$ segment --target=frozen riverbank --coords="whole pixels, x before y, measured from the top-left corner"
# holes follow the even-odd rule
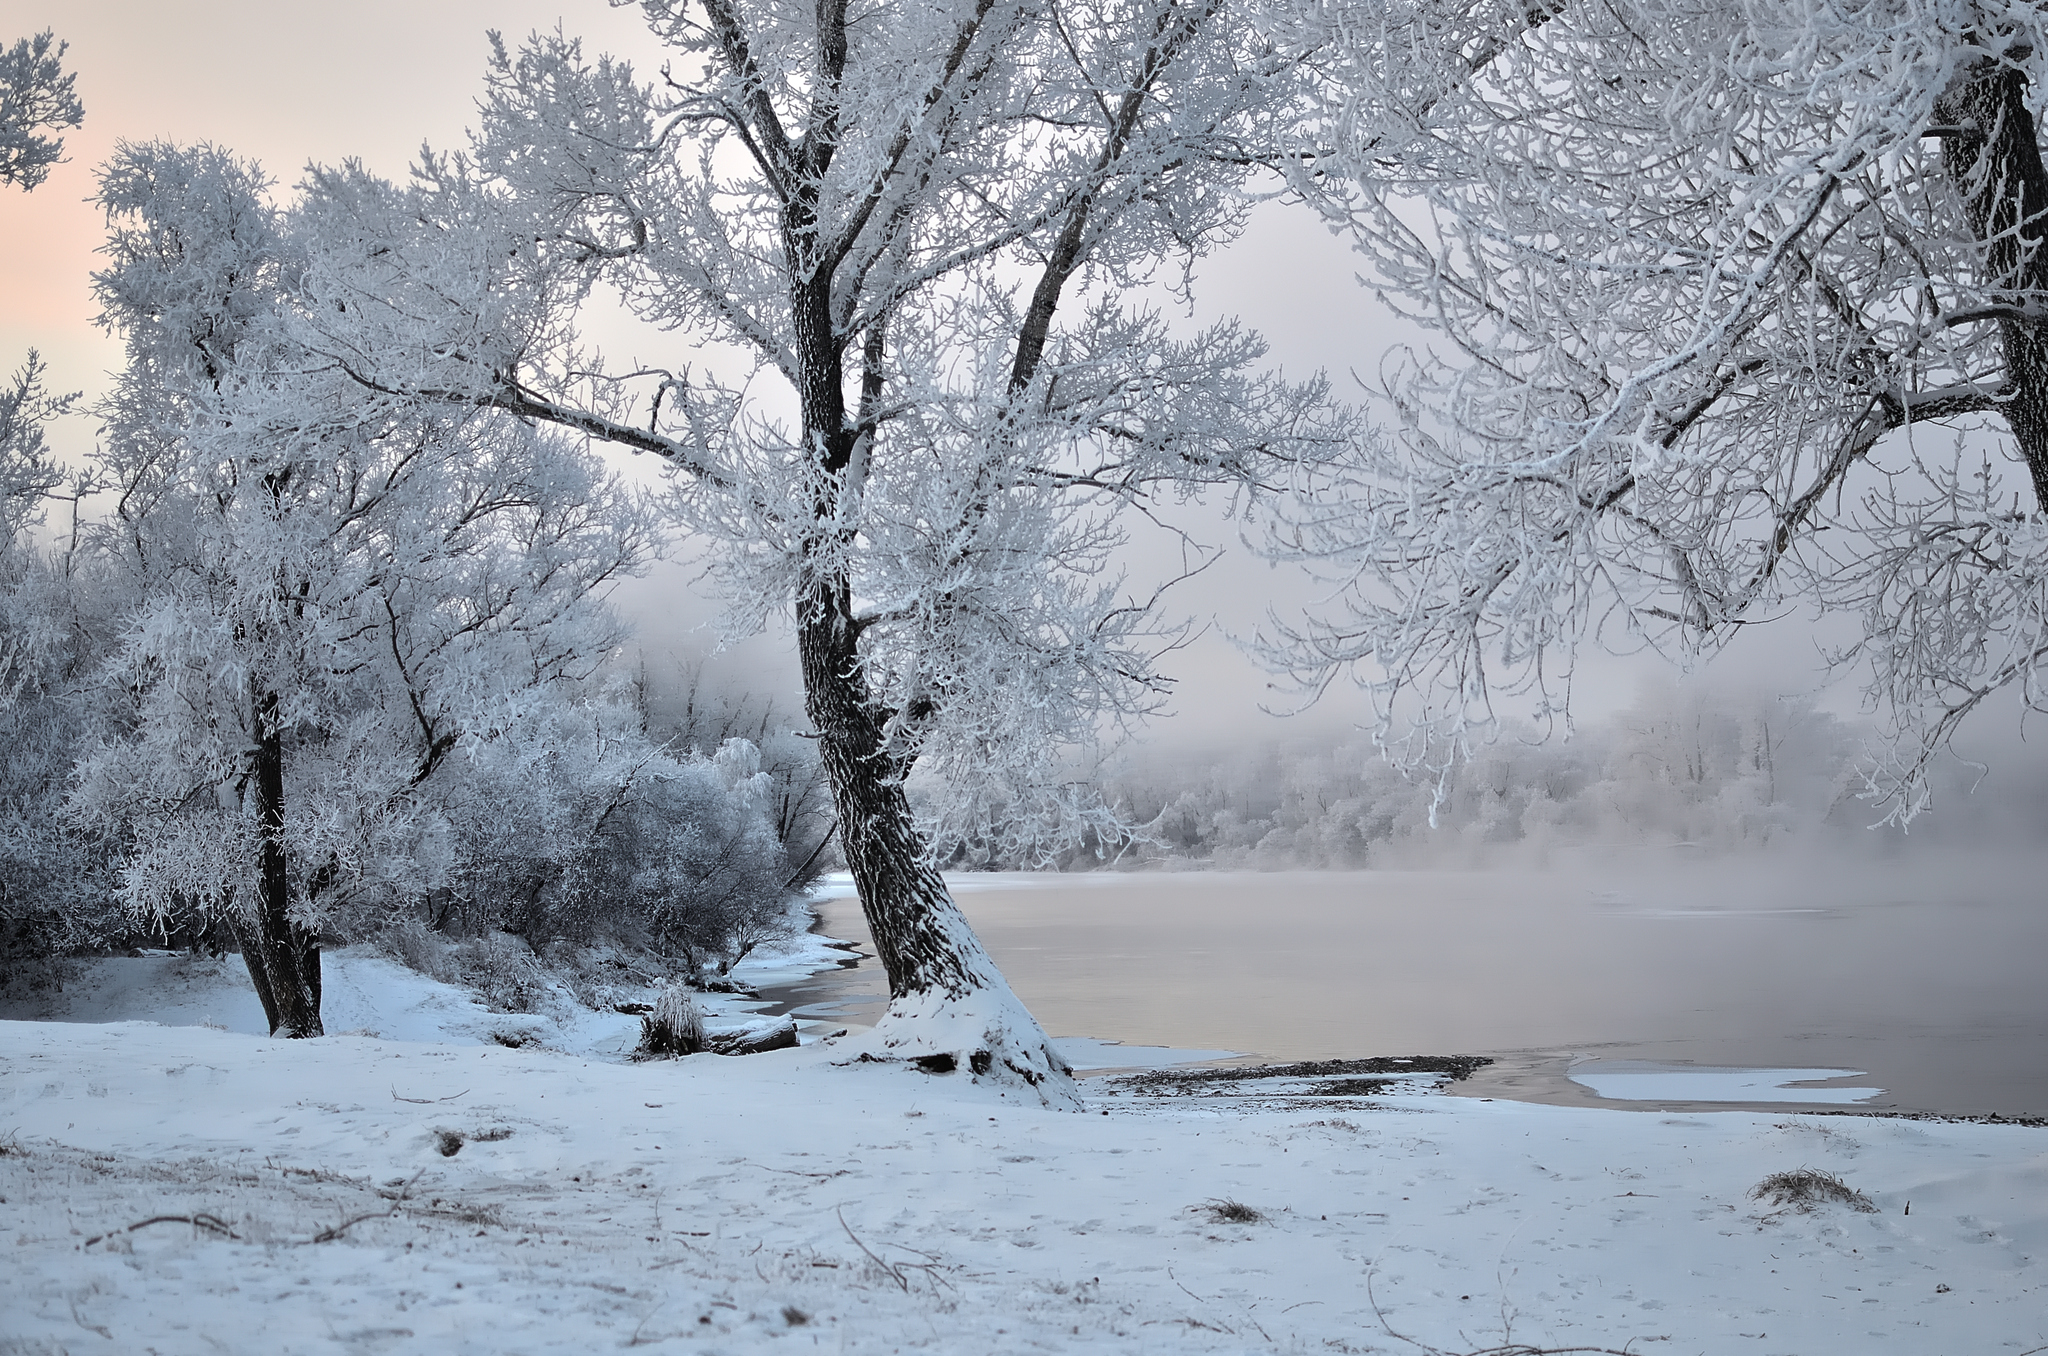
[[[1218,1113],[1210,1103],[1100,1095],[1078,1116],[1023,1105],[961,1078],[834,1063],[829,1044],[764,1056],[626,1065],[556,1052],[345,1037],[289,1043],[195,1027],[0,1022],[0,1231],[9,1259],[0,1333],[17,1352],[540,1353],[645,1346],[674,1351],[1393,1351],[1393,1330],[1452,1352],[1516,1342],[1710,1353],[2023,1352],[2048,1344],[2048,1133],[2027,1128],[1741,1113],[1672,1117],[1420,1095],[1346,1109]],[[1876,1208],[1785,1212],[1746,1195],[1764,1175],[1804,1165],[1839,1173]],[[1257,1211],[1251,1223],[1217,1218],[1223,1200]]]
[[[640,1036],[640,1017],[613,1010],[595,1011],[578,1003],[559,981],[529,1012],[491,1010],[475,993],[412,971],[369,946],[329,948],[322,957],[324,1023],[327,1031],[407,1041],[505,1045],[538,1044],[561,1052],[628,1059]],[[202,1026],[239,1034],[265,1035],[269,1029],[241,958],[165,951],[133,956],[96,957],[79,961],[62,989],[0,1002],[0,1019],[101,1023],[143,1020],[174,1026]],[[806,931],[762,947],[733,968],[731,978],[748,987],[787,985],[836,966],[846,953],[830,938]],[[712,993],[695,996],[714,1028],[742,1025],[771,1004],[742,993]],[[809,1022],[807,1034],[813,1039],[837,1027]],[[650,1002],[658,992],[650,986],[630,996]]]

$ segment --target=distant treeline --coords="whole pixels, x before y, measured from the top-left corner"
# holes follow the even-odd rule
[[[1363,730],[1347,738],[1281,738],[1255,746],[1202,753],[1138,746],[1103,776],[1104,795],[1139,829],[1136,839],[1123,845],[1090,844],[1059,858],[1063,870],[1126,869],[1178,864],[1226,869],[1336,869],[1540,861],[1553,851],[1682,844],[1720,852],[1804,843],[1865,846],[1898,844],[1901,830],[1873,827],[1883,811],[1862,797],[1870,736],[1856,725],[1818,708],[1813,699],[1739,695],[1668,681],[1647,685],[1627,709],[1545,738],[1532,728],[1508,726],[1454,770],[1439,794],[1434,778],[1406,775],[1384,759]],[[2048,795],[2048,782],[2019,760],[2002,754],[1995,786],[1970,794],[1981,770],[1956,762],[1944,769],[1939,810],[1914,823],[1914,841],[1952,842],[2024,834]],[[966,849],[955,854],[957,868],[1003,867]]]

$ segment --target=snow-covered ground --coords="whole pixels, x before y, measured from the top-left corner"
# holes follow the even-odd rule
[[[957,1076],[843,1063],[833,1041],[766,1055],[628,1064],[607,1055],[615,1036],[572,1021],[538,1033],[555,1048],[498,1045],[494,1015],[386,962],[346,953],[329,966],[331,1030],[375,1033],[273,1043],[232,1007],[237,967],[152,957],[75,991],[71,1021],[0,1021],[0,1353],[572,1353],[637,1346],[674,1351],[1184,1352],[1475,1351],[1513,1343],[1681,1353],[2020,1353],[2048,1349],[2048,1130],[1794,1114],[1617,1112],[1414,1094],[1269,1111],[1085,1080],[1086,1112],[1056,1113]],[[1765,1175],[1803,1166],[1837,1173],[1876,1207],[1786,1211],[1747,1196]],[[182,1026],[77,1018],[131,1016],[139,1004]],[[1108,1048],[1093,1063],[1146,1063],[1162,1056]],[[1222,1201],[1258,1212],[1250,1223],[1217,1218]]]

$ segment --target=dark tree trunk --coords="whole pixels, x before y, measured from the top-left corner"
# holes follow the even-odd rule
[[[875,702],[859,660],[844,579],[817,582],[799,604],[798,638],[808,714],[815,725],[838,816],[840,842],[890,984],[890,1011],[875,1033],[885,1057],[909,1061],[933,1074],[964,1070],[1022,1081],[1051,1105],[1074,1105],[1069,1068],[1012,992],[927,857],[902,782],[902,768],[884,740],[888,713]]]
[[[256,702],[258,737],[254,779],[261,844],[255,917],[241,933],[244,958],[264,1005],[273,1037],[306,1038],[324,1034],[321,1018],[320,950],[316,934],[290,918],[290,879],[283,839],[284,826],[283,739],[277,725],[278,699],[275,693],[261,693]]]
[[[265,1015],[267,1029],[274,1035],[279,1026],[279,1014],[265,964],[265,952],[259,943],[253,929],[245,925],[231,914],[228,925],[250,976]]]
[[[1050,1100],[1071,1096],[1067,1066],[1011,992],[927,857],[903,787],[915,739],[891,747],[892,712],[878,702],[861,661],[845,559],[861,489],[858,453],[880,418],[885,316],[852,320],[853,307],[834,307],[835,280],[871,212],[891,212],[884,195],[867,199],[843,219],[820,211],[820,196],[838,146],[837,92],[849,48],[844,0],[819,0],[816,81],[803,131],[793,135],[758,81],[749,35],[731,0],[706,0],[703,12],[729,69],[747,81],[750,91],[729,116],[741,116],[751,131],[746,144],[781,194],[780,227],[789,295],[795,390],[805,439],[800,452],[817,470],[802,581],[794,599],[807,715],[816,728],[845,857],[889,980],[892,1004],[876,1035],[888,1058],[911,1060],[936,1073],[965,1065],[979,1075],[1002,1067]],[[865,333],[861,417],[849,420],[845,350]],[[960,32],[945,79],[948,86],[965,67],[986,6]]]
[[[922,842],[895,766],[885,746],[882,719],[860,668],[843,589],[820,586],[802,605],[798,636],[808,715],[818,730],[821,759],[831,783],[843,851],[889,981],[892,999],[933,993],[956,998],[996,981],[937,870],[925,861]],[[963,934],[972,950],[962,950]]]
[[[903,772],[885,745],[887,714],[875,700],[860,662],[849,582],[832,564],[820,563],[798,603],[798,642],[807,713],[818,731],[821,760],[832,790],[845,857],[888,977],[892,1000],[930,994],[957,999],[979,989],[1006,988],[936,871],[928,862],[901,780]],[[831,271],[817,255],[815,205],[800,191],[785,211],[784,238],[792,265],[791,304],[799,372],[798,388],[806,439],[826,476],[814,508],[820,556],[830,560],[844,479],[853,457],[856,435],[847,418],[843,340],[832,323]],[[806,179],[804,187],[815,194],[816,179]]]
[[[2026,81],[2018,71],[1987,60],[1943,97],[1939,116],[1964,132],[1944,139],[1944,166],[1957,185],[1972,232],[1986,248],[1986,282],[1991,301],[2013,308],[1999,322],[2009,391],[2000,405],[2030,473],[2039,509],[2048,513],[2048,318],[2034,314],[2048,301],[2048,170],[2044,170],[2035,121],[2026,104]]]

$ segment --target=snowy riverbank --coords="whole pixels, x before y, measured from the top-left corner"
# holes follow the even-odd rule
[[[0,1021],[0,1238],[10,1243],[0,1334],[8,1352],[536,1353],[646,1346],[675,1351],[1411,1351],[1390,1329],[1449,1352],[1523,1343],[1692,1353],[2024,1352],[2048,1345],[2048,1130],[1750,1112],[1670,1116],[1413,1095],[1331,1109],[1223,1113],[1188,1100],[1147,1101],[1091,1080],[1087,1114],[1054,1114],[957,1077],[835,1063],[830,1043],[769,1055],[628,1065],[560,1051],[344,1036],[290,1043],[202,1027]],[[1765,1174],[1805,1166],[1837,1172],[1876,1206],[1788,1213],[1747,1197]],[[1217,1201],[1251,1206],[1258,1222],[1218,1221]]]
[[[492,1011],[474,992],[416,973],[368,946],[329,949],[323,957],[323,1015],[328,1033],[469,1045],[540,1045],[560,1052],[618,1060],[628,1058],[641,1033],[636,1015],[585,1008],[560,987],[532,1012]],[[83,961],[61,991],[0,1003],[0,1018],[83,1023],[150,1021],[170,1026],[201,1026],[258,1037],[268,1033],[264,1016],[241,958],[163,952],[133,957],[102,957]],[[832,967],[845,955],[830,938],[801,932],[759,951],[733,968],[733,978],[750,987],[786,984]],[[765,1005],[742,994],[707,993],[696,997],[714,1027],[740,1025]],[[630,995],[650,1003],[657,991],[651,986]],[[811,1035],[827,1029],[813,1022]]]

